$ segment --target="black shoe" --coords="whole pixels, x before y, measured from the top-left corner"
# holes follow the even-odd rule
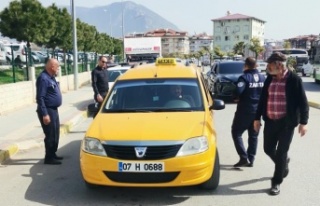
[[[63,157],[55,155],[53,158],[56,160],[63,160]]]
[[[278,195],[280,192],[280,184],[272,184],[272,186],[269,193],[271,194],[269,195]]]
[[[253,162],[251,162],[246,166],[249,167],[253,167],[254,166]]]
[[[45,159],[44,162],[44,164],[57,165],[63,164],[61,162],[55,159]]]
[[[287,159],[286,166],[283,176],[283,178],[287,177],[289,173],[289,166],[290,158],[288,157]]]
[[[235,164],[234,167],[242,167],[250,165],[249,164],[248,160],[243,158],[241,158],[238,163]]]

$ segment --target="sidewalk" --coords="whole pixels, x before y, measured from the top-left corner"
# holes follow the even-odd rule
[[[1,127],[0,134],[0,164],[12,156],[19,151],[28,150],[36,147],[40,147],[44,146],[44,135],[36,113],[36,103],[33,103],[17,110],[0,116],[0,123]],[[59,108],[60,126],[60,136],[61,138],[72,129],[72,127],[87,117],[87,110],[86,112],[87,105],[93,102],[93,91],[90,85],[86,85],[75,91],[69,91],[66,93],[62,93],[62,104]]]
[[[37,147],[43,147],[43,143],[44,135],[36,114],[36,103],[33,104],[1,116],[0,117],[0,123],[1,127],[0,134],[0,164],[11,157],[17,152],[31,149]],[[60,120],[61,128],[60,127],[61,134],[61,138],[71,130],[74,125],[87,118],[87,113],[86,111],[87,105],[93,102],[93,93],[91,85],[86,85],[75,91],[71,91],[62,94],[63,96],[63,101],[62,105],[59,109]],[[306,87],[306,94],[307,94],[310,106],[316,108],[320,109],[320,85],[316,85],[310,82],[304,82]]]

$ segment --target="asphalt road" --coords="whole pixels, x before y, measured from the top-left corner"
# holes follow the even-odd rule
[[[44,151],[41,147],[25,153],[20,153],[14,156],[13,160],[0,167],[0,195],[1,205],[8,205],[12,206],[19,205],[57,205],[61,206],[68,205],[175,205],[188,205],[225,206],[234,205],[241,206],[254,205],[265,206],[276,205],[306,206],[319,205],[320,199],[320,180],[319,176],[320,160],[320,144],[318,132],[320,115],[320,110],[311,108],[310,115],[309,131],[305,137],[301,138],[296,131],[290,150],[290,173],[281,186],[281,193],[277,196],[269,196],[270,180],[274,167],[270,159],[263,153],[262,144],[262,134],[260,134],[259,146],[255,164],[253,168],[244,168],[240,170],[233,169],[232,165],[236,163],[238,159],[231,137],[230,128],[236,104],[227,104],[225,110],[215,111],[215,122],[218,134],[218,144],[220,156],[221,170],[220,184],[217,190],[213,192],[200,190],[196,187],[172,188],[128,188],[104,187],[94,191],[88,190],[83,183],[79,166],[79,156],[80,142],[86,130],[92,119],[87,119],[75,127],[71,133],[61,139],[59,154],[65,157],[62,165],[43,165],[43,159]]]

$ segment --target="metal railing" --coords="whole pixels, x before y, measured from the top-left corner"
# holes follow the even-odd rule
[[[28,51],[24,53],[26,61],[22,62],[18,55],[17,56],[11,47],[11,55],[7,55],[7,59],[11,61],[9,61],[5,64],[0,65],[0,84],[13,83],[24,81],[29,81],[28,67],[32,66],[35,67],[36,76],[38,76],[44,68],[47,61],[49,57],[56,58],[60,63],[62,76],[74,73],[73,58],[70,54],[63,55],[59,52],[54,52],[46,51],[47,56],[42,59],[38,58],[32,56],[32,50]],[[78,72],[85,72],[94,68],[95,68],[97,61],[97,55],[90,59],[87,59],[88,55],[84,54],[84,58],[77,58],[81,60],[78,63]]]

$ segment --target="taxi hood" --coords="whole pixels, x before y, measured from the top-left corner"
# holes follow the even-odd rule
[[[101,140],[115,140],[119,141],[124,140],[137,141],[142,140],[142,141],[146,140],[150,141],[155,140],[184,140],[191,137],[200,136],[203,134],[205,123],[205,116],[204,110],[200,112],[187,112],[153,113],[127,113],[119,114],[101,113],[94,119],[87,132],[86,136],[100,139]]]

